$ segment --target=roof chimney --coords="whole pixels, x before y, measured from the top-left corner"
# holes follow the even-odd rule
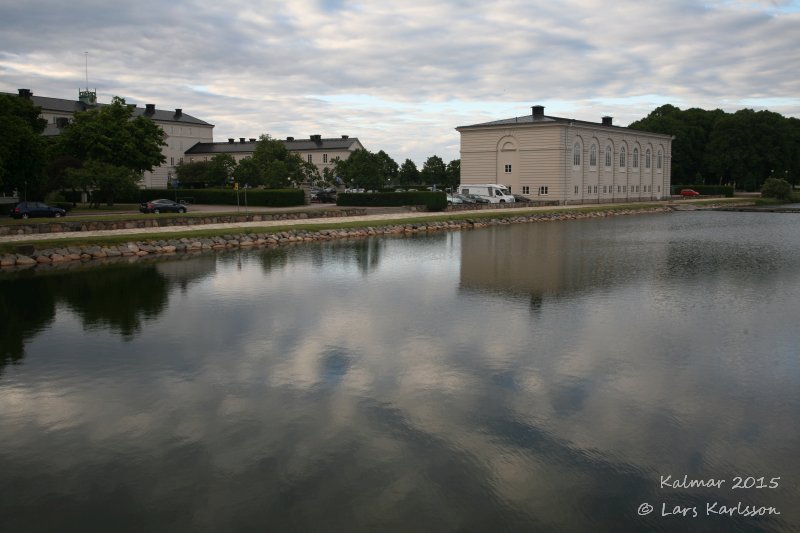
[[[295,140],[294,137],[289,136],[285,138],[287,139],[285,140],[289,141],[293,141]]]
[[[239,141],[240,139],[240,143],[244,143],[246,142],[246,138],[240,138]]]
[[[347,139],[350,137],[347,135],[342,135],[341,138],[343,139]]]
[[[612,126],[613,124],[613,117],[609,116],[603,116],[602,119],[602,125],[608,126]]]
[[[314,134],[316,135],[311,135],[310,138],[313,141],[317,143],[320,143],[321,141],[321,135],[319,134]]]
[[[182,115],[182,109],[180,108],[176,108],[174,118],[180,118]]]
[[[155,104],[146,104],[146,109],[145,113],[149,115],[151,115],[155,113]]]
[[[23,98],[28,99],[30,99],[33,95],[33,93],[28,89],[18,89],[18,95]]]
[[[258,140],[255,138],[251,138],[250,137],[249,142],[255,142]]]
[[[538,105],[531,107],[532,111],[532,117],[534,121],[538,120],[542,120],[544,117],[544,106]]]
[[[228,138],[228,143],[234,143],[235,141],[235,139],[233,138]]]

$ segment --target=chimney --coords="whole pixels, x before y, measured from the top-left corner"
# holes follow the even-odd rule
[[[603,116],[602,119],[602,125],[608,126],[612,126],[613,122],[613,117],[609,116]]]
[[[295,140],[294,137],[288,136],[290,137],[286,137],[286,140],[289,141],[293,141]]]
[[[246,138],[240,138],[239,141],[240,139],[240,143],[244,143],[246,142]]]
[[[180,118],[182,115],[182,109],[180,108],[176,108],[174,118]]]
[[[18,89],[18,93],[19,97],[21,97],[25,99],[30,99],[33,95],[33,93],[28,89]]]
[[[542,120],[544,117],[544,106],[538,105],[531,107],[532,111],[532,117],[534,121],[538,120]]]
[[[150,115],[154,114],[155,110],[155,104],[146,104],[146,109],[145,113],[148,115]]]
[[[320,143],[321,141],[321,136],[320,134],[310,135],[310,139],[316,143]]]
[[[234,143],[235,141],[235,139],[233,138],[228,138],[228,143]]]
[[[342,135],[341,138],[343,139],[347,139],[350,137],[347,135]]]
[[[249,142],[255,142],[258,140],[255,138],[251,138],[250,137]]]

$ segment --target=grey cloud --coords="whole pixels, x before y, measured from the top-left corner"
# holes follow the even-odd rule
[[[398,161],[410,157],[419,163],[435,152],[449,160],[458,157],[455,126],[479,121],[487,117],[456,116],[444,105],[449,102],[524,102],[525,107],[534,103],[615,101],[617,117],[640,118],[653,109],[636,100],[625,106],[618,100],[653,95],[679,105],[738,108],[741,100],[757,98],[786,99],[782,112],[797,116],[799,58],[794,45],[800,26],[800,15],[784,10],[785,2],[767,2],[762,10],[745,2],[699,4],[692,2],[602,4],[587,0],[559,3],[502,1],[491,4],[472,2],[386,4],[377,2],[309,1],[287,3],[267,1],[212,5],[202,2],[115,4],[81,1],[66,5],[52,1],[5,3],[0,8],[0,91],[28,87],[41,95],[68,97],[84,83],[84,51],[89,51],[89,83],[107,99],[116,94],[165,107],[179,107],[215,124],[219,138],[275,131],[283,135],[304,135],[309,128],[326,135],[351,134],[373,149],[384,149]],[[377,103],[361,108],[334,106],[322,97],[369,95]],[[401,118],[380,107],[383,103],[400,105],[429,104]],[[418,143],[420,124],[431,124],[429,143]],[[601,112],[594,108],[589,116],[575,116],[595,120]]]

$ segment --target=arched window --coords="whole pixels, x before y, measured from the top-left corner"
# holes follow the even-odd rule
[[[625,168],[626,164],[626,150],[624,146],[623,145],[620,149],[619,156],[619,167],[621,168]]]
[[[610,145],[607,145],[605,151],[605,167],[611,167],[612,163],[612,150]]]
[[[649,148],[646,150],[645,159],[645,168],[650,170],[651,166],[651,152]]]
[[[639,168],[639,152],[638,147],[635,147],[632,154],[632,166],[635,170]]]
[[[657,157],[657,169],[662,169],[663,161],[663,153],[661,149],[659,149]]]
[[[580,143],[575,143],[573,149],[573,165],[576,166],[580,166],[581,162],[581,148],[579,144]]]
[[[596,167],[597,165],[597,148],[595,144],[592,144],[590,148],[590,162],[589,160],[590,167]]]

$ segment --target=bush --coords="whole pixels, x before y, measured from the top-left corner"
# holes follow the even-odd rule
[[[761,189],[762,197],[771,198],[775,198],[779,200],[789,200],[792,195],[792,190],[791,185],[786,180],[778,178],[767,178],[765,181]]]
[[[691,185],[673,185],[672,190],[672,194],[675,195],[679,194],[682,189],[692,189],[703,195],[715,195],[713,196],[723,195],[726,197],[734,197],[734,189],[732,186],[706,185],[701,184],[695,185],[689,184]]]
[[[447,204],[446,196],[444,192],[423,192],[361,193],[339,193],[337,200],[337,205],[342,206],[375,207],[385,207],[416,206],[421,205],[425,206],[428,211],[440,211],[446,208]]]

